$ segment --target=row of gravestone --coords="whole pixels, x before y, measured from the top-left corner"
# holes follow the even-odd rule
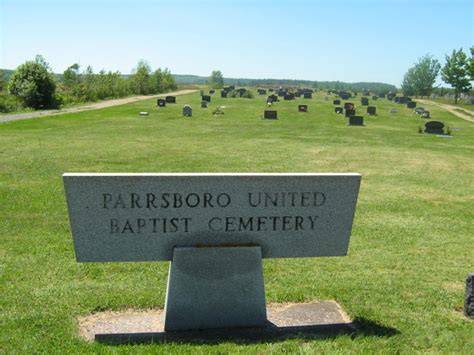
[[[174,96],[166,96],[165,99],[159,98],[157,101],[157,106],[160,107],[165,107],[167,103],[176,103],[176,97]]]

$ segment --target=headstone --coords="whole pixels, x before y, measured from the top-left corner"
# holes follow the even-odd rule
[[[298,112],[308,112],[308,106],[306,105],[298,105]]]
[[[474,319],[474,273],[469,273],[466,279],[465,293],[464,308],[464,315],[469,318]]]
[[[289,93],[289,92],[284,95],[284,100],[292,100],[294,99],[294,95],[293,93]]]
[[[221,90],[221,98],[227,98],[227,91],[223,90]]]
[[[356,110],[354,109],[346,109],[345,112],[345,116],[347,117],[354,116],[356,114]]]
[[[425,123],[425,128],[424,132],[426,133],[433,134],[444,134],[444,129],[443,131],[444,125],[442,122],[436,121],[430,121]]]
[[[265,110],[264,113],[264,119],[277,119],[277,111],[275,110]]]
[[[207,108],[208,106],[208,102],[203,100],[201,103],[201,108]]]
[[[430,112],[426,110],[423,110],[421,114],[421,117],[427,119],[425,118],[430,118]]]
[[[400,104],[406,104],[407,102],[407,97],[401,96],[403,97],[399,97],[398,102]]]
[[[295,92],[294,95],[294,96],[299,98],[304,94],[300,91],[297,91],[299,92]]]
[[[416,107],[414,111],[416,114],[420,115],[426,110],[422,107]]]
[[[176,103],[176,97],[174,96],[166,96],[165,99],[167,103]]]
[[[410,101],[406,103],[407,108],[413,109],[411,108],[416,108],[416,102],[414,101]]]
[[[343,108],[341,107],[335,107],[335,113],[340,114],[344,113],[343,112]]]
[[[150,114],[147,112],[139,112],[139,115],[143,116],[147,116]]]
[[[209,95],[203,95],[202,97],[202,101],[212,102],[211,101],[211,96]]]
[[[185,105],[183,108],[183,116],[190,117],[192,117],[192,109],[189,105]]]
[[[366,97],[361,97],[361,105],[364,106],[368,106],[369,104],[369,99]]]
[[[312,99],[312,93],[310,92],[304,92],[303,97],[305,99]]]
[[[213,90],[209,90],[209,94],[211,94],[211,95],[215,93],[215,90],[211,89]]]
[[[345,104],[344,102],[344,109],[351,109],[351,110],[355,108],[354,104],[350,102],[346,102]]]
[[[367,109],[367,114],[372,115],[376,115],[376,107],[374,106],[368,106]]]
[[[158,99],[157,102],[157,106],[160,107],[165,107],[166,105],[166,100],[164,99]]]
[[[264,89],[259,89],[257,90],[259,95],[266,95],[267,93],[268,92]]]
[[[333,104],[336,105],[340,105],[340,100],[333,100]]]
[[[400,99],[400,97],[396,96],[393,98],[394,102],[399,103]]]
[[[397,113],[397,109],[395,108],[391,108],[390,111],[390,113]]]
[[[351,115],[353,116],[349,116],[349,121],[348,125],[353,126],[363,126],[363,116],[359,116]]]
[[[357,174],[64,174],[64,182],[77,262],[116,262],[171,261],[165,305],[165,331],[233,327],[253,327],[267,325],[262,267],[262,258],[343,256],[347,253],[361,177]]]

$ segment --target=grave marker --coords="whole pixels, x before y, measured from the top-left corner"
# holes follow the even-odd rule
[[[164,99],[158,99],[157,102],[157,106],[160,107],[165,107],[166,105],[166,100]]]
[[[165,97],[166,103],[176,103],[176,97],[174,96],[167,96]]]
[[[342,114],[343,112],[343,108],[341,107],[335,107],[335,113],[338,114]]]
[[[264,119],[275,119],[276,121],[277,117],[277,111],[275,110],[265,110],[264,113]]]
[[[333,104],[336,105],[340,105],[340,100],[333,100]]]
[[[187,105],[186,104],[183,108],[183,116],[190,117],[192,117],[192,110],[191,106]]]
[[[346,109],[345,112],[345,116],[348,117],[352,116],[356,114],[356,110],[354,109]]]
[[[361,105],[364,106],[368,106],[369,104],[369,99],[366,97],[361,97]]]
[[[349,116],[349,121],[348,125],[353,126],[363,126],[363,116],[358,116],[353,115]]]
[[[376,115],[376,107],[374,106],[368,106],[367,109],[367,114],[372,115]]]
[[[444,129],[443,131],[444,125],[442,122],[436,121],[430,121],[425,123],[425,128],[424,132],[426,133],[433,134],[439,134],[443,135],[444,133]]]
[[[211,96],[209,95],[202,95],[202,101],[212,102],[211,101]]]
[[[298,105],[298,112],[308,112],[308,106],[306,105]]]

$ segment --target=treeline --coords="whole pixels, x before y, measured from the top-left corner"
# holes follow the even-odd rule
[[[440,73],[443,81],[451,86],[455,105],[460,95],[464,93],[469,93],[472,89],[471,81],[474,81],[474,46],[470,50],[470,57],[461,49],[457,50],[453,50],[451,54],[445,56],[445,62],[443,67],[439,61],[428,54],[419,59],[417,63],[406,72],[404,76],[401,88],[405,96],[430,96],[432,93],[441,91],[433,87]]]
[[[349,83],[338,81],[316,81],[304,80],[282,79],[258,79],[236,78],[224,78],[224,85],[247,86],[273,86],[288,86],[305,87],[323,90],[345,90],[360,91],[367,90],[376,93],[393,91],[397,90],[395,86],[390,84],[374,82],[363,82]],[[201,76],[174,74],[173,76],[178,84],[208,85],[210,78]]]
[[[74,64],[67,68],[62,75],[55,75],[43,57],[38,55],[33,61],[28,61],[22,64],[12,73],[0,72],[0,112],[9,112],[16,111],[24,107],[36,109],[57,108],[63,105],[74,103],[86,102],[123,97],[131,95],[145,95],[161,93],[176,89],[177,85],[173,76],[168,69],[159,68],[153,71],[146,61],[141,60],[133,70],[131,75],[122,75],[119,71],[114,72],[102,70],[94,74],[92,67],[88,65],[82,72],[79,64]]]

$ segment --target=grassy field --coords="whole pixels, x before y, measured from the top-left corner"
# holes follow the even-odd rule
[[[474,323],[462,316],[465,276],[474,270],[473,244],[474,226],[474,125],[437,108],[427,106],[433,119],[443,121],[452,128],[453,139],[417,133],[424,121],[403,106],[381,99],[370,102],[377,106],[378,116],[365,118],[366,127],[349,127],[345,118],[333,113],[332,97],[326,102],[321,92],[311,100],[282,101],[275,104],[279,121],[261,120],[265,105],[264,96],[253,99],[223,99],[213,96],[210,108],[201,110],[197,93],[177,98],[179,103],[158,110],[152,100],[100,110],[0,124],[0,228],[1,240],[0,353],[40,352],[51,353],[108,352],[121,353],[179,353],[236,352],[247,353],[288,352],[292,353],[351,352],[443,352],[474,353]],[[77,334],[76,317],[102,310],[162,308],[164,303],[168,262],[144,263],[77,264],[75,260],[62,182],[63,172],[357,172],[363,175],[348,257],[338,258],[272,259],[263,261],[267,302],[292,302],[335,299],[361,327],[353,336],[297,337],[283,341],[227,342],[216,344],[173,343],[127,346],[112,346],[84,342]],[[193,118],[181,117],[182,104],[192,104]],[[218,105],[224,105],[225,115],[213,117],[211,111]],[[309,113],[297,113],[297,103],[308,103]],[[138,116],[138,111],[150,111],[149,117]],[[398,114],[389,114],[389,108],[398,107]]]
[[[433,101],[438,103],[451,105],[454,106],[468,110],[474,112],[474,105],[467,104],[458,102],[457,104],[454,103],[454,99],[450,99],[443,97],[438,97],[436,98],[429,98],[430,101]]]

